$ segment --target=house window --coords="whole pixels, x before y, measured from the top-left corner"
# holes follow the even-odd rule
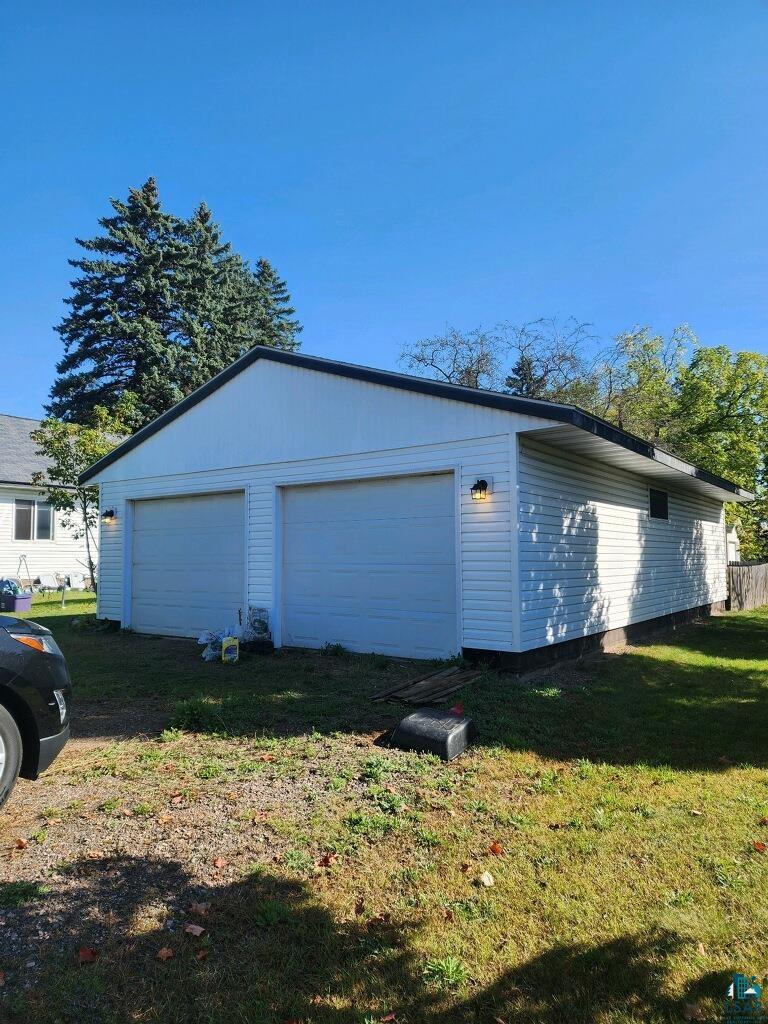
[[[14,539],[18,541],[45,540],[53,540],[53,512],[50,503],[25,500],[16,500],[14,511]]]
[[[669,520],[668,501],[668,494],[666,491],[650,488],[649,491],[649,514],[650,518],[665,520]]]

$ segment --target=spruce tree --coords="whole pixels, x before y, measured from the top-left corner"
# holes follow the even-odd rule
[[[69,262],[82,273],[72,284],[73,294],[65,300],[70,310],[56,329],[64,342],[65,355],[57,365],[58,377],[51,390],[50,415],[72,422],[86,422],[96,405],[113,412],[126,392],[134,396],[136,427],[150,421],[258,343],[294,350],[299,329],[285,284],[266,260],[259,260],[255,273],[225,241],[208,207],[202,203],[187,221],[162,211],[155,180],[150,178],[140,189],[130,191],[127,201],[110,200],[115,215],[99,219],[104,234],[91,240],[77,240],[87,255]]]
[[[254,278],[257,295],[256,308],[260,314],[257,323],[257,333],[252,343],[293,350],[299,347],[297,336],[302,328],[298,321],[294,318],[295,310],[291,305],[291,300],[285,281],[280,278],[270,263],[264,258],[258,260]]]
[[[127,201],[110,200],[115,215],[99,219],[105,235],[77,242],[89,255],[69,261],[82,275],[70,283],[75,293],[64,301],[71,309],[56,329],[64,342],[65,355],[57,365],[58,377],[51,390],[51,401],[48,410],[52,415],[72,422],[86,422],[96,405],[114,411],[125,391],[136,394],[138,421],[145,422],[179,399],[183,393],[178,381],[180,348],[176,341],[176,316],[173,282],[175,268],[181,254],[177,238],[178,220],[162,210],[155,180],[151,178],[139,189],[131,189]]]
[[[243,283],[249,274],[242,260],[222,238],[220,229],[207,205],[202,203],[180,230],[187,248],[187,257],[178,279],[180,326],[183,336],[185,379],[190,388],[198,387],[243,354],[255,343],[252,339],[251,320],[260,314],[259,297]]]

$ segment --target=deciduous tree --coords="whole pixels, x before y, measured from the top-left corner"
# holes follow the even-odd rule
[[[37,451],[49,464],[47,470],[34,473],[31,482],[42,490],[53,507],[62,514],[62,522],[75,539],[84,539],[86,548],[87,570],[95,586],[97,582],[96,539],[99,516],[99,486],[80,485],[79,478],[84,471],[114,448],[128,431],[135,412],[134,397],[128,393],[121,399],[117,412],[112,414],[102,407],[94,407],[87,425],[71,423],[51,418],[44,420],[31,436],[38,446]]]

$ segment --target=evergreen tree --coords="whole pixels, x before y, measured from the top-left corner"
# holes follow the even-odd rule
[[[72,422],[85,422],[96,405],[112,411],[126,391],[137,395],[139,420],[144,421],[182,396],[177,383],[179,351],[173,344],[175,324],[172,278],[180,252],[175,238],[177,221],[161,209],[156,183],[151,177],[140,189],[131,189],[127,201],[110,200],[115,214],[98,222],[107,234],[90,240],[77,239],[78,244],[90,255],[69,261],[82,275],[71,283],[75,293],[64,301],[71,309],[56,329],[64,341],[65,356],[57,365],[58,378],[52,387],[49,413]]]
[[[180,270],[178,282],[181,333],[184,350],[185,383],[190,390],[198,387],[243,354],[257,341],[253,340],[252,320],[261,313],[258,296],[250,287],[250,275],[240,256],[233,252],[230,244],[222,241],[221,231],[210,210],[203,202],[189,220],[180,226],[180,233],[187,247],[187,259]]]
[[[257,343],[294,350],[299,328],[286,286],[266,260],[259,260],[255,274],[223,238],[206,204],[201,204],[188,221],[162,211],[155,179],[150,178],[140,189],[130,190],[127,201],[110,200],[115,215],[98,221],[105,234],[90,240],[76,239],[87,255],[69,262],[82,273],[72,284],[73,294],[65,300],[70,310],[56,329],[64,342],[65,355],[57,365],[58,377],[51,390],[50,415],[72,422],[86,422],[96,405],[114,411],[124,394],[134,395],[135,427],[145,424],[213,376]]]
[[[256,328],[252,343],[293,350],[299,347],[297,336],[302,329],[298,321],[294,318],[295,310],[291,305],[291,299],[285,282],[278,275],[270,263],[264,258],[257,260],[256,270],[253,277],[256,288],[256,308],[258,312]]]

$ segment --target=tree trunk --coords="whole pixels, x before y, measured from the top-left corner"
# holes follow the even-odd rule
[[[87,558],[88,567],[95,594],[97,593],[98,587],[96,572],[96,566],[93,560],[92,554],[90,529],[87,518],[87,496],[83,495],[82,500],[82,511],[85,529],[86,558]]]

